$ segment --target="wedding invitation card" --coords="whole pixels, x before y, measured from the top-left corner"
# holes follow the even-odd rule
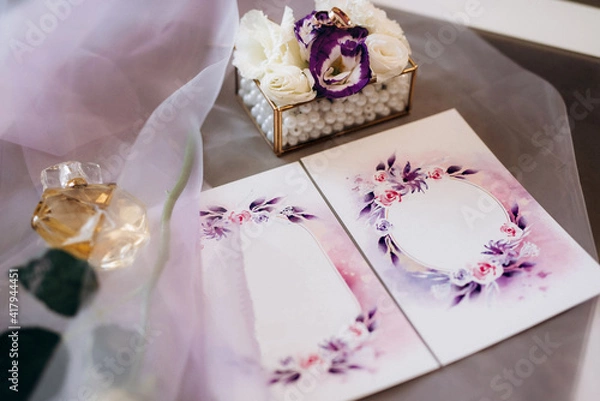
[[[200,212],[201,225],[202,271],[205,291],[210,294],[210,302],[228,303],[244,312],[237,327],[231,327],[231,335],[245,340],[231,342],[248,344],[237,348],[237,361],[231,361],[231,365],[260,367],[259,379],[267,386],[270,399],[285,400],[340,400],[365,396],[438,368],[439,364],[392,299],[337,220],[299,163],[295,163],[204,192]]]
[[[303,164],[402,310],[440,362],[448,364],[509,337],[600,293],[600,270],[598,265],[542,208],[499,161],[454,109],[437,115],[331,149],[302,159]]]

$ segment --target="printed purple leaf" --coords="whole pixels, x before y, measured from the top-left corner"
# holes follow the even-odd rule
[[[202,217],[210,214],[210,212],[201,210],[199,214]]]
[[[394,253],[392,253],[394,252],[390,253],[390,256],[393,264],[396,266],[399,264],[399,260],[398,256]]]
[[[381,236],[378,242],[378,245],[381,252],[386,253],[387,253],[388,249],[387,241],[386,240],[386,236]]]
[[[391,168],[394,164],[396,160],[396,157],[394,153],[393,155],[388,158],[387,162],[389,167]]]
[[[369,311],[368,314],[368,319],[372,319],[375,315],[377,311],[377,307],[375,307]]]
[[[353,364],[351,365],[346,366],[350,369],[362,369],[362,367],[358,365]]]
[[[265,198],[260,198],[255,200],[249,205],[249,209],[251,210],[253,210],[258,206],[263,205],[265,201]]]
[[[304,209],[296,206],[291,207],[293,208],[294,213],[297,213],[304,212]]]
[[[367,205],[361,210],[361,211],[359,215],[361,216],[359,217],[363,217],[369,214],[370,214],[372,207],[373,204],[371,203]]]
[[[454,178],[461,179],[465,179],[465,177],[460,175],[455,175],[457,176],[453,176]]]
[[[459,304],[464,298],[466,294],[462,294],[455,297],[452,302],[452,306],[455,306]]]
[[[478,295],[482,290],[482,285],[477,283],[473,288],[470,293],[469,295],[470,297],[473,296]]]
[[[332,367],[330,368],[329,368],[328,372],[334,374],[341,374],[345,372],[345,370],[343,369]]]
[[[509,278],[517,274],[523,273],[520,271],[516,270],[512,270],[510,271],[505,271],[502,276]]]
[[[512,207],[511,210],[512,215],[516,218],[517,217],[519,212],[519,208],[518,204],[515,203]]]
[[[302,219],[299,217],[292,215],[288,216],[287,215],[288,220],[294,223],[298,223],[302,222]]]
[[[267,382],[269,383],[267,384],[271,385],[279,382],[280,379],[278,378],[273,378]]]
[[[370,192],[364,196],[363,201],[366,203],[371,202],[375,197],[374,192]]]
[[[265,206],[258,208],[257,212],[258,211],[264,211],[269,212],[269,213],[274,211],[276,209],[272,206]]]
[[[460,170],[461,170],[462,167],[461,166],[453,165],[449,167],[448,167],[446,171],[449,174],[453,174]]]
[[[364,322],[365,318],[366,317],[362,314],[361,314],[354,320],[357,322]]]
[[[535,266],[536,264],[532,262],[524,262],[520,264],[519,264],[518,268],[530,268]]]
[[[301,375],[301,374],[297,372],[293,374],[292,375],[285,379],[285,383],[288,384],[292,383],[300,379]]]
[[[283,201],[283,197],[275,197],[265,203],[267,205],[273,205],[279,203],[282,199]]]
[[[308,220],[318,219],[317,218],[317,216],[309,214],[301,214],[302,217]]]
[[[524,230],[526,228],[527,224],[527,223],[524,217],[520,217],[517,221],[517,224],[520,229]]]
[[[403,170],[403,175],[405,178],[406,180],[406,176],[410,173],[411,169],[411,165],[409,161],[408,160]]]
[[[381,162],[377,165],[376,169],[377,171],[381,170],[385,170],[385,164],[382,162]]]
[[[474,174],[478,172],[478,170],[471,169],[467,169],[465,170],[460,174],[465,175],[469,175]]]
[[[369,332],[373,332],[377,327],[377,322],[375,321],[371,322],[367,327],[367,328]]]
[[[222,207],[216,206],[211,206],[213,207],[208,207],[208,210],[217,213],[226,213],[227,211],[228,210]]]

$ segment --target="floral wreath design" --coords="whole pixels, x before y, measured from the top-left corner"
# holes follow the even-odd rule
[[[285,198],[277,197],[269,199],[262,197],[251,202],[247,208],[240,211],[235,211],[229,210],[221,206],[212,206],[199,212],[201,220],[201,238],[204,238],[218,241],[226,237],[232,231],[230,227],[234,225],[239,226],[250,223],[261,224],[268,223],[273,215],[278,215],[286,217],[289,222],[296,223],[300,223],[306,220],[312,220],[318,217],[305,212],[303,208],[296,206],[291,206],[279,207],[280,202]]]
[[[503,224],[499,229],[504,238],[490,241],[482,246],[482,250],[475,263],[451,273],[446,273],[431,269],[424,272],[412,273],[414,277],[429,280],[432,284],[431,291],[436,298],[452,297],[452,306],[458,305],[462,301],[473,297],[485,291],[489,294],[499,289],[497,280],[501,278],[508,279],[521,272],[536,266],[530,259],[539,255],[539,248],[533,243],[526,240],[531,228],[521,213],[518,205],[514,204],[509,213],[510,221]],[[386,219],[386,211],[395,204],[401,202],[403,197],[416,192],[424,192],[429,189],[428,180],[433,182],[446,178],[463,180],[479,171],[472,169],[465,169],[457,165],[452,165],[444,169],[438,166],[413,168],[409,160],[401,169],[396,163],[396,156],[392,155],[386,161],[378,164],[372,177],[366,179],[360,176],[356,177],[353,191],[358,192],[363,205],[358,216],[374,227],[379,236],[378,245],[381,252],[387,255],[396,267],[400,264],[401,250],[391,234],[392,223]]]
[[[345,329],[341,334],[325,341],[318,346],[318,351],[309,355],[297,357],[289,356],[280,361],[280,366],[271,372],[268,384],[273,385],[277,383],[287,385],[295,382],[312,369],[318,368],[329,374],[336,375],[346,374],[352,370],[358,370],[367,368],[362,360],[366,358],[360,354],[367,353],[374,353],[370,344],[373,334],[378,326],[375,317],[377,308],[373,308],[368,313],[359,315],[352,324]]]

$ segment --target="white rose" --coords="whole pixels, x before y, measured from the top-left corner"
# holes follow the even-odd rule
[[[296,66],[292,65],[278,64],[271,65],[260,81],[260,88],[266,96],[279,106],[309,101],[315,98],[317,92],[313,90],[314,81],[309,71],[304,71]]]
[[[401,40],[394,37],[383,34],[372,34],[367,36],[365,42],[367,46],[368,50],[370,65],[372,71],[376,76],[378,82],[383,82],[399,74],[404,69],[408,62],[409,51]]]
[[[262,11],[252,10],[245,14],[240,21],[240,26],[236,38],[232,64],[238,68],[242,76],[249,79],[261,79],[270,66],[276,64],[289,64],[304,67],[300,54],[299,46],[293,34],[293,26],[289,27],[293,17],[292,9],[286,8],[281,26],[269,20]]]

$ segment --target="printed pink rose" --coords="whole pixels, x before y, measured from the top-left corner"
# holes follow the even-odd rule
[[[252,216],[251,215],[249,211],[243,210],[245,211],[243,211],[239,213],[231,212],[231,213],[228,218],[231,222],[235,223],[240,225],[250,220]]]
[[[322,362],[322,360],[319,355],[315,354],[311,354],[306,358],[301,360],[299,364],[302,369],[307,369],[313,366]]]
[[[384,182],[387,180],[388,176],[388,174],[384,171],[379,171],[375,174],[374,175],[374,180],[377,182]]]
[[[444,170],[441,168],[437,167],[432,170],[433,171],[428,172],[428,175],[431,179],[438,180],[442,178],[444,174]]]
[[[485,262],[479,262],[476,267],[472,271],[473,281],[483,285],[490,284],[498,278],[503,275],[503,268],[494,264]]]
[[[401,202],[401,194],[394,190],[385,190],[384,193],[380,194],[377,199],[378,199],[379,203],[384,206],[387,207],[391,206],[394,202]]]
[[[502,227],[500,228],[501,232],[505,234],[507,237],[514,238],[519,238],[523,235],[523,230],[513,223],[504,223]]]

